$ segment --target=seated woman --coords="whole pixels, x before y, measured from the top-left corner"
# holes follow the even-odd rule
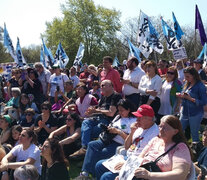
[[[34,129],[34,125],[35,121],[34,116],[35,116],[35,112],[32,108],[28,108],[27,110],[26,108],[25,115],[26,116],[20,123],[20,124],[22,127],[26,127],[31,129],[32,131]]]
[[[80,83],[78,84],[76,89],[77,95],[79,98],[76,100],[75,105],[71,105],[70,104],[69,109],[71,109],[71,110],[75,108],[80,115],[81,118],[84,118],[86,116],[85,113],[87,109],[91,106],[99,105],[98,104],[97,100],[93,95],[89,94],[89,92],[87,87],[84,83]]]
[[[13,126],[12,126],[11,130],[11,134],[9,139],[8,142],[11,148],[12,148],[17,145],[19,144],[19,138],[22,131],[23,130],[21,126],[19,125],[15,125]]]
[[[60,141],[59,142],[60,145],[62,145],[64,151],[65,157],[67,157],[71,154],[80,149],[80,144],[81,128],[80,117],[76,114],[78,113],[71,113],[73,114],[69,114],[66,119],[66,125],[64,125],[58,129],[50,133],[49,138],[52,138],[56,136],[61,136],[59,135],[65,134],[63,139]]]
[[[154,160],[158,157],[167,151],[174,146],[171,150],[156,163],[159,168],[160,168],[161,172],[151,172],[142,167],[137,168],[134,174],[136,178],[148,179],[171,180],[179,179],[186,180],[189,173],[190,168],[191,164],[191,157],[190,148],[189,148],[183,133],[181,124],[178,118],[172,115],[166,115],[161,119],[160,128],[160,132],[158,137],[153,138],[143,150],[141,154],[137,158],[143,158],[142,165]]]
[[[47,101],[45,101],[41,106],[42,114],[39,115],[36,120],[35,123],[34,131],[37,133],[38,137],[38,142],[39,144],[43,144],[45,140],[49,137],[49,134],[53,131],[57,129],[58,125],[57,119],[51,114],[51,104]]]
[[[137,118],[135,118],[132,114],[132,112],[136,110],[135,109],[133,105],[129,100],[125,99],[121,99],[118,103],[118,107],[119,115],[116,116],[112,122],[107,128],[109,133],[115,134],[115,136],[109,144],[105,143],[104,141],[100,139],[93,141],[90,142],[87,149],[82,168],[82,172],[80,173],[80,177],[87,177],[90,172],[94,177],[95,173],[95,165],[99,160],[109,158],[114,155],[117,147],[124,144],[124,141],[129,133],[130,133],[130,125],[135,122]]]
[[[97,81],[93,81],[92,85],[92,89],[89,90],[89,93],[93,95],[95,97],[97,98],[95,99],[99,100],[101,97],[100,83]]]
[[[67,180],[69,179],[67,167],[64,158],[64,154],[61,146],[59,143],[59,141],[53,138],[52,139],[48,139],[46,140],[41,148],[41,154],[44,159],[42,169],[42,173],[41,180],[47,180],[45,179],[52,180]]]
[[[39,111],[35,103],[30,101],[29,97],[27,96],[29,95],[22,93],[24,94],[21,94],[19,102],[19,109],[18,109],[20,117],[20,124],[22,120],[25,119],[25,112],[27,108],[31,108],[36,112],[34,113],[39,113]]]
[[[15,169],[19,167],[27,164],[31,164],[35,166],[37,169],[39,174],[41,174],[41,173],[40,152],[38,147],[34,144],[36,140],[36,137],[35,132],[29,129],[24,129],[21,133],[19,138],[20,144],[16,146],[2,159],[0,169],[1,172],[4,172],[3,175],[4,180],[9,179],[8,169]],[[10,162],[15,158],[16,158],[16,162]]]
[[[11,133],[10,129],[10,125],[12,122],[12,120],[9,115],[4,115],[0,116],[0,127],[2,130],[0,136],[0,143],[3,144],[8,142],[10,135],[10,131]]]

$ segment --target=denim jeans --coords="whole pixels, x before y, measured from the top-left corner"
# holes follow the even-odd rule
[[[95,117],[87,119],[84,119],[83,123],[82,121],[81,132],[81,139],[82,147],[87,147],[89,142],[94,138],[97,138],[102,131],[103,131],[99,125],[101,123],[106,124],[104,125],[108,125],[109,124],[108,119],[107,119],[102,116],[98,117]]]
[[[106,146],[101,140],[94,140],[96,141],[91,141],[88,145],[88,146],[84,160],[82,168],[82,172],[83,171],[90,173],[94,176],[95,176],[95,166],[96,164],[99,160],[109,158],[115,154],[116,150],[117,147],[121,145],[120,144],[114,141],[110,144]]]
[[[114,180],[116,176],[120,175],[117,173],[113,173],[106,168],[102,163],[108,159],[104,159],[99,161],[96,163],[95,169],[96,175],[97,180]]]
[[[180,119],[182,126],[183,130],[185,130],[189,124],[190,127],[192,139],[193,142],[197,142],[201,141],[199,139],[199,131],[201,122],[203,117],[203,113],[200,113],[194,116],[186,116],[182,114],[181,113]]]

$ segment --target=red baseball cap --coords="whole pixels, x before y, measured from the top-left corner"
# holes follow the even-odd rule
[[[142,105],[138,108],[136,112],[132,112],[133,115],[137,117],[147,116],[150,117],[154,117],[154,111],[151,106],[147,105],[148,104],[144,104]]]

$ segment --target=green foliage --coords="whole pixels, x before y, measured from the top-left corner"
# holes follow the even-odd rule
[[[22,52],[24,57],[27,62],[28,63],[32,63],[41,61],[40,60],[40,46],[31,45],[27,48],[22,48]]]
[[[84,55],[83,62],[98,64],[102,62],[102,57],[106,55],[110,55],[115,56],[117,52],[115,46],[117,40],[116,33],[120,28],[120,23],[119,19],[120,15],[120,12],[113,10],[108,9],[101,6],[96,6],[92,0],[68,0],[65,5],[62,5],[63,19],[58,19],[56,18],[51,22],[46,23],[47,28],[45,34],[43,35],[47,40],[47,44],[52,50],[54,54],[58,44],[60,40],[66,52],[70,59],[69,66],[71,66],[75,58],[80,42],[83,42],[85,46],[85,51]]]

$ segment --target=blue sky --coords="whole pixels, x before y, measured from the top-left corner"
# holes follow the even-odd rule
[[[47,21],[52,21],[54,17],[62,17],[60,5],[65,3],[65,0],[4,0],[0,0],[0,25],[2,28],[5,21],[8,31],[13,42],[13,45],[16,46],[17,36],[20,38],[20,43],[22,47],[32,44],[41,45],[40,33],[44,32],[46,28],[45,23]],[[121,21],[124,22],[127,18],[139,16],[140,9],[149,16],[163,16],[165,20],[172,19],[171,14],[173,10],[180,25],[190,25],[194,27],[195,15],[195,4],[197,4],[199,8],[202,18],[204,24],[207,25],[207,15],[206,11],[207,5],[207,0],[142,0],[94,0],[96,5],[100,4],[101,5],[108,8],[114,8],[122,12]]]

